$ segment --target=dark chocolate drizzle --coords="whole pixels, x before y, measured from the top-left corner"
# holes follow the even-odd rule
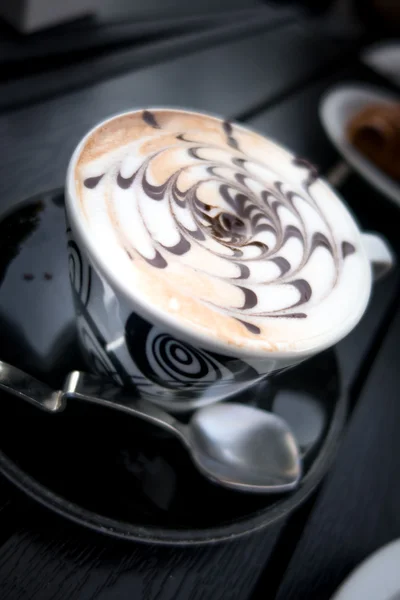
[[[191,246],[190,242],[188,242],[185,238],[181,236],[179,242],[175,245],[171,247],[163,245],[163,248],[176,255],[181,255],[185,254],[190,250]]]
[[[140,167],[129,177],[123,177],[120,172],[121,164],[117,170],[116,184],[133,198],[139,189],[152,201],[167,203],[179,236],[179,241],[173,246],[165,245],[155,239],[145,220],[141,217],[154,248],[154,257],[150,259],[142,255],[138,249],[126,250],[131,259],[136,253],[157,269],[167,269],[171,255],[181,256],[189,254],[193,245],[200,245],[214,256],[236,265],[237,276],[220,276],[243,293],[243,305],[239,307],[219,306],[209,303],[221,312],[236,319],[253,335],[261,334],[261,328],[248,320],[264,318],[303,319],[307,317],[307,312],[293,310],[299,307],[306,307],[314,292],[309,281],[299,275],[315,250],[321,249],[329,253],[333,260],[338,278],[341,266],[340,248],[343,259],[357,251],[351,242],[343,241],[338,249],[329,225],[322,211],[312,197],[309,188],[318,178],[318,172],[315,166],[301,158],[293,158],[293,164],[306,172],[302,187],[297,191],[290,189],[288,184],[281,181],[264,182],[252,173],[253,160],[236,155],[241,152],[232,122],[224,121],[222,127],[225,144],[221,146],[227,158],[222,159],[209,157],[210,150],[221,150],[220,146],[191,140],[188,134],[176,132],[176,149],[186,152],[189,162],[180,167],[161,184],[152,184],[151,166],[153,159],[171,151],[171,146],[159,149],[145,159]],[[259,285],[290,285],[297,290],[299,297],[295,304],[268,311],[263,310],[256,290]],[[298,208],[298,202],[308,203],[324,223],[326,232],[317,231],[310,235]],[[278,267],[279,272],[272,281],[254,281],[252,267],[255,261],[264,261],[266,266],[271,262]],[[179,177],[183,172],[202,166],[207,177],[201,178],[184,191],[179,186]],[[200,194],[202,186],[212,181],[220,198],[216,206],[204,201],[204,195]],[[285,257],[285,243],[294,238],[300,243],[296,262]],[[190,229],[182,224],[177,215],[178,208],[190,211],[194,225]],[[154,114],[145,110],[142,114],[143,121],[155,129],[161,129]],[[288,210],[296,224],[283,225],[280,215],[282,209]],[[85,188],[94,189],[104,175],[84,179]],[[274,242],[266,244],[262,237],[270,234]],[[238,284],[240,280],[247,280],[246,288]],[[212,249],[206,244],[211,238],[214,244]],[[227,148],[233,148],[235,152],[227,155]],[[254,185],[264,188],[254,193]]]
[[[341,246],[343,258],[345,258],[350,255],[354,254],[356,251],[356,249],[354,245],[346,241],[344,241]]]
[[[224,121],[223,124],[223,129],[226,135],[228,145],[236,150],[240,149],[239,148],[238,142],[232,134],[233,132],[233,128],[232,124],[228,121]]]
[[[244,294],[244,303],[242,307],[241,306],[241,310],[247,310],[253,308],[257,305],[258,301],[258,297],[254,291],[244,287],[238,286],[238,287]]]
[[[319,173],[317,167],[306,159],[300,157],[296,157],[293,159],[293,163],[295,166],[302,167],[308,170],[308,176],[305,182],[305,186],[310,187],[319,177]]]
[[[280,270],[281,271],[281,275],[285,275],[291,268],[291,266],[288,260],[283,257],[277,257],[270,259],[270,261],[276,264]]]
[[[323,233],[317,232],[318,233],[314,233],[311,244],[310,255],[316,248],[321,247],[325,248],[327,250],[333,255],[334,251],[331,243]]]
[[[159,269],[165,269],[168,265],[168,264],[164,257],[156,250],[154,258],[150,259],[146,257],[142,256],[147,263]]]
[[[147,110],[143,111],[142,117],[144,122],[152,127],[157,129],[161,129],[160,125],[158,124],[156,119],[154,115],[151,111]]]
[[[238,276],[233,279],[248,279],[250,276],[250,270],[248,266],[244,264],[239,263],[235,263],[238,267],[240,271],[240,272],[239,276]]]
[[[302,242],[303,242],[303,235],[299,229],[296,226],[290,225],[285,228],[285,230],[283,236],[282,245],[283,245],[292,237],[298,239]]]
[[[134,180],[136,175],[136,173],[135,173],[131,176],[127,178],[123,177],[120,172],[119,172],[117,176],[117,185],[122,189],[127,189],[132,186]]]
[[[258,335],[261,333],[261,329],[257,326],[241,319],[237,319],[236,317],[236,320],[246,327],[247,330],[252,333],[256,335]]]
[[[94,189],[98,184],[102,178],[103,178],[104,174],[100,174],[102,175],[86,178],[83,182],[84,186],[89,189]]]
[[[309,283],[304,279],[299,279],[290,282],[290,284],[298,290],[300,294],[300,299],[291,307],[295,307],[306,303],[311,297],[312,293],[312,289]]]

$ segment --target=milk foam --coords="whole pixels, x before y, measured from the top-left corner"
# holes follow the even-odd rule
[[[151,304],[167,312],[189,328],[228,344],[268,351],[297,351],[309,348],[318,340],[330,337],[347,322],[355,322],[360,317],[370,292],[370,266],[365,255],[357,226],[340,200],[317,176],[312,166],[255,133],[211,117],[169,110],[153,110],[123,115],[107,122],[88,137],[76,163],[75,179],[81,217],[96,244],[96,252],[105,266]]]

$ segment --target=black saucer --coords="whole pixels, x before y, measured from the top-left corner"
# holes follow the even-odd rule
[[[266,526],[298,506],[320,481],[327,470],[338,438],[344,425],[347,402],[342,390],[335,354],[330,351],[276,377],[238,398],[273,411],[288,420],[302,448],[305,474],[297,492],[284,495],[251,495],[224,490],[206,481],[195,469],[179,443],[142,422],[108,410],[71,402],[64,413],[55,415],[45,414],[17,399],[3,394],[1,406],[0,433],[0,471],[33,498],[66,517],[98,531],[127,539],[169,544],[198,544],[233,538]],[[62,191],[54,191],[31,200],[0,221],[0,358],[26,370],[54,386],[60,386],[68,370],[84,368],[75,336],[73,304],[69,287]]]

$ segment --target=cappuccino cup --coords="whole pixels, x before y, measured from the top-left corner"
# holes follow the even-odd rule
[[[187,111],[167,109],[144,109],[116,115],[94,127],[78,145],[69,163],[66,184],[69,268],[76,309],[79,340],[92,370],[112,377],[120,385],[133,388],[142,397],[172,411],[185,411],[232,396],[270,374],[296,364],[335,344],[349,333],[361,319],[370,298],[373,277],[389,269],[393,261],[391,250],[379,235],[361,232],[352,215],[332,188],[318,176],[314,167],[258,133],[214,116]]]

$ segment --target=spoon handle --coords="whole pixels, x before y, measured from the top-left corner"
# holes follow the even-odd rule
[[[68,376],[62,390],[54,390],[46,384],[19,369],[0,360],[0,389],[10,393],[22,399],[47,412],[58,412],[63,410],[68,399],[77,399],[118,410],[147,421],[170,432],[183,439],[183,426],[171,415],[148,402],[143,402],[140,398],[136,398],[117,386],[109,379],[77,371],[71,372]]]
[[[65,404],[62,391],[55,391],[46,384],[38,380],[19,369],[0,360],[0,389],[4,390],[25,400],[39,408],[48,412],[55,412],[63,410]]]
[[[68,376],[64,385],[63,392],[63,398],[66,400],[70,398],[82,400],[99,405],[109,407],[126,413],[146,421],[164,429],[182,438],[182,426],[173,416],[149,402],[133,396],[125,390],[115,385],[110,379],[78,371],[73,371]]]

